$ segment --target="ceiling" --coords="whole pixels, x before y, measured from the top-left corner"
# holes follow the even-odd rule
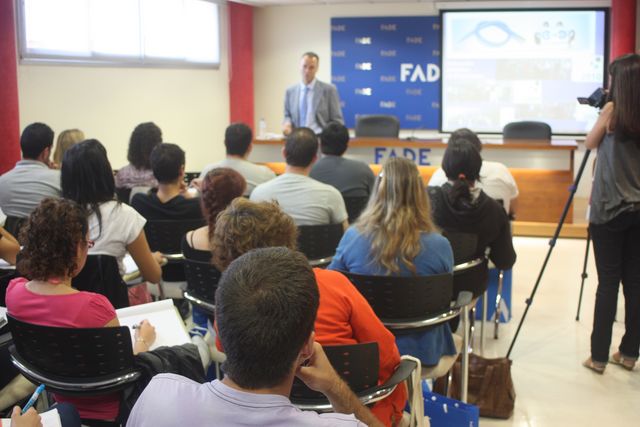
[[[507,3],[513,6],[514,5],[529,7],[551,7],[566,6],[570,5],[576,7],[592,7],[609,5],[611,0],[568,0],[562,1],[544,0],[540,1],[524,0],[427,0],[230,0],[240,3],[256,6],[272,6],[277,5],[281,6],[292,5],[315,5],[350,4],[359,4],[410,3],[426,3],[440,5],[448,3],[456,3],[456,8],[469,4],[468,8],[477,7],[487,7],[487,5],[500,5],[500,3]],[[484,2],[484,6],[479,4]]]

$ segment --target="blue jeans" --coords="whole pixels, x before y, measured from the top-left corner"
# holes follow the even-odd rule
[[[608,361],[612,335],[612,327],[615,319],[619,285],[621,281],[625,300],[625,332],[619,347],[620,353],[630,359],[637,359],[639,355],[640,341],[640,211],[622,213],[606,224],[590,224],[589,228],[594,248],[594,252],[598,276],[598,284],[594,314],[593,331],[591,337],[591,350],[592,360],[604,363]]]

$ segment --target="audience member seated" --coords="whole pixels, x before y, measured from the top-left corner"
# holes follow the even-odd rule
[[[45,199],[30,217],[22,232],[21,239],[24,245],[18,267],[20,272],[32,279],[18,278],[11,281],[7,290],[6,297],[8,313],[20,321],[47,326],[89,328],[119,326],[114,308],[104,296],[89,292],[77,291],[71,287],[71,281],[83,268],[91,243],[86,211],[74,202],[62,199]],[[105,420],[114,420],[118,415],[120,398],[118,393],[94,397],[67,397],[53,394],[56,402],[68,402],[75,405],[82,418]],[[135,332],[134,353],[146,351],[155,339],[155,329],[145,320]],[[62,167],[67,166],[68,157]]]
[[[223,365],[225,378],[201,385],[178,375],[161,374],[153,378],[136,403],[128,422],[129,427],[159,427],[183,425],[203,426],[208,425],[241,426],[379,426],[383,425],[359,401],[331,366],[320,344],[315,342],[314,323],[319,303],[318,289],[314,275],[305,257],[286,248],[265,248],[251,251],[232,262],[223,275],[216,294],[216,320],[227,358]],[[325,414],[298,410],[288,399],[295,375],[310,387],[326,395],[337,413]]]
[[[505,270],[510,269],[515,262],[516,256],[512,241],[509,220],[502,206],[486,194],[483,189],[475,185],[480,176],[482,161],[480,154],[472,143],[463,139],[450,141],[443,157],[442,166],[448,180],[442,187],[427,187],[433,209],[433,215],[435,223],[444,230],[467,233],[472,233],[478,235],[478,244],[476,256],[485,256],[486,248],[490,249],[489,258],[497,268]]]
[[[53,169],[49,159],[53,143],[54,133],[50,127],[42,123],[33,123],[26,127],[21,136],[20,143],[22,154],[22,160],[18,161],[14,168],[0,177],[0,207],[8,217],[27,218],[44,198],[51,197],[60,197],[61,192],[60,183],[60,171]],[[8,220],[5,226],[12,232],[17,232],[11,228]]]
[[[152,122],[138,124],[131,135],[128,148],[127,158],[129,164],[119,169],[115,177],[115,184],[117,188],[131,188],[140,186],[145,187],[157,187],[157,182],[152,173],[150,162],[150,155],[152,151],[158,144],[162,143],[162,133],[160,128]]]
[[[475,185],[482,189],[487,195],[495,200],[501,200],[506,212],[511,216],[515,216],[517,205],[518,187],[513,177],[507,167],[502,163],[483,160],[478,180]],[[482,149],[482,143],[476,134],[468,128],[462,128],[453,132],[450,137],[448,142],[451,143],[460,140],[465,140],[473,144],[480,153]],[[442,168],[438,168],[434,173],[429,181],[428,186],[441,186],[449,181],[447,176]]]
[[[242,175],[247,183],[244,195],[248,197],[256,186],[275,178],[275,174],[272,170],[265,166],[255,164],[247,160],[253,148],[252,139],[253,137],[251,129],[244,123],[233,123],[226,128],[225,135],[226,158],[222,161],[215,164],[207,165],[203,170],[198,180],[197,185],[206,176],[208,172],[216,168],[224,167],[234,169]]]
[[[400,361],[394,337],[382,324],[364,298],[343,274],[314,267],[313,271],[320,294],[320,304],[315,323],[316,341],[323,345],[340,344],[354,344],[360,342],[378,342],[380,351],[380,366],[379,383],[385,382],[392,374]],[[267,202],[254,203],[245,199],[236,199],[219,215],[211,244],[214,256],[214,263],[220,271],[224,271],[232,261],[248,251],[257,248],[283,246],[293,250],[296,248],[297,229],[292,219],[281,210],[276,204]],[[407,397],[405,387],[399,387],[392,396],[376,404],[373,409],[374,414],[387,425],[393,425],[400,421]]]
[[[14,236],[9,233],[0,225],[0,259],[4,260],[10,264],[15,265],[16,261],[16,257],[20,249],[20,245]]]
[[[215,227],[217,217],[234,199],[241,196],[245,192],[246,182],[240,173],[230,168],[216,168],[207,173],[201,183],[200,188],[201,195],[200,199],[202,214],[207,221],[207,225],[187,233],[184,237],[182,243],[182,251],[185,258],[205,262],[210,262],[212,258],[210,243]]]
[[[151,253],[143,228],[146,220],[131,207],[114,200],[115,185],[111,166],[108,160],[106,150],[100,142],[94,139],[90,139],[75,145],[66,152],[61,171],[61,180],[63,196],[78,203],[88,209],[90,238],[96,244],[88,250],[90,255],[99,254],[115,256],[120,264],[121,275],[125,271],[122,261],[126,253],[130,253],[144,279],[157,284],[161,278],[160,264],[164,261],[161,253]]]
[[[64,153],[72,146],[84,140],[85,136],[81,130],[77,129],[72,129],[68,130],[65,130],[60,133],[57,139],[56,146],[53,155],[53,163],[56,168],[60,169],[63,159]]]
[[[317,160],[318,141],[314,132],[308,128],[296,128],[288,135],[283,152],[286,162],[285,173],[270,181],[260,185],[253,191],[250,197],[252,201],[277,201],[281,208],[294,219],[296,225],[317,225],[342,223],[346,230],[348,217],[344,201],[339,191],[330,185],[324,184],[309,177],[309,173],[313,164]]]
[[[403,158],[390,158],[383,166],[374,186],[374,190],[367,206],[357,221],[345,233],[328,268],[368,275],[423,276],[453,272],[453,257],[450,244],[437,230],[431,219],[429,202],[416,165],[410,160]],[[441,356],[457,354],[449,324],[444,324],[422,332],[397,336],[396,340],[400,353],[417,357],[427,366],[437,365]]]
[[[367,197],[371,194],[375,178],[369,166],[364,162],[348,159],[342,156],[348,148],[349,136],[348,130],[343,124],[336,122],[330,122],[323,130],[320,136],[320,148],[323,155],[313,166],[310,173],[310,177],[326,184],[331,185],[340,191],[343,197]]]
[[[154,148],[150,156],[150,163],[154,176],[158,183],[157,189],[152,189],[147,193],[139,193],[134,195],[131,201],[131,206],[147,220],[176,220],[197,219],[202,217],[199,198],[194,197],[196,193],[188,190],[184,182],[185,168],[185,153],[178,145],[169,143],[161,143]]]

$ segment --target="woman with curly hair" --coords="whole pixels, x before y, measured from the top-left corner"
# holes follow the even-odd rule
[[[366,207],[355,224],[346,231],[339,244],[329,269],[368,275],[425,276],[452,272],[453,266],[452,250],[448,240],[439,233],[431,218],[431,208],[418,169],[412,161],[404,158],[391,158],[383,166],[374,186],[373,192]],[[442,357],[457,354],[449,324],[442,324],[427,331],[397,336],[396,340],[400,353],[418,357],[425,366],[436,366]]]
[[[115,183],[117,188],[132,188],[137,186],[152,187],[157,187],[157,182],[153,174],[150,163],[150,156],[152,151],[158,144],[162,143],[162,133],[160,128],[152,122],[138,124],[132,133],[130,138],[127,156],[129,164],[119,169],[115,176]]]
[[[89,249],[95,244],[89,237],[89,228],[86,210],[69,199],[44,199],[31,215],[21,233],[21,241],[24,245],[17,269],[31,280],[22,277],[12,280],[7,288],[6,299],[8,314],[22,321],[45,326],[91,328],[119,326],[114,307],[103,295],[77,290],[71,287],[71,280],[83,269]],[[55,401],[73,403],[83,419],[115,420],[119,411],[120,396],[116,393],[97,397],[73,397],[54,395]],[[135,331],[134,353],[147,351],[155,339],[155,329],[145,320]]]
[[[187,233],[184,237],[182,243],[182,251],[186,258],[204,262],[210,262],[212,257],[210,243],[215,227],[218,214],[224,210],[234,199],[243,195],[246,189],[246,180],[236,171],[229,168],[216,168],[206,174],[200,186],[201,195],[200,200],[203,217],[207,220],[207,225]]]
[[[379,383],[384,382],[391,376],[400,361],[400,356],[393,336],[382,324],[365,299],[349,281],[345,276],[338,272],[313,268],[320,296],[320,303],[315,322],[315,340],[322,345],[333,345],[375,342],[379,343]],[[272,202],[252,202],[243,198],[236,198],[218,217],[211,241],[215,266],[221,271],[225,270],[233,260],[254,249],[282,246],[295,250],[297,245],[297,228],[292,218],[283,212],[277,204]],[[395,425],[400,421],[407,397],[405,387],[398,387],[390,397],[379,402],[371,409],[374,415],[387,426]]]

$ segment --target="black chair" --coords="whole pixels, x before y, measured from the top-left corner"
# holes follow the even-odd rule
[[[410,360],[402,360],[392,376],[383,384],[377,385],[379,373],[379,356],[378,342],[347,345],[322,346],[333,367],[354,392],[363,404],[367,405],[372,404],[390,395],[401,382],[407,380],[418,364]],[[310,389],[297,377],[294,382],[290,396],[292,403],[302,410],[312,410],[318,412],[327,412],[333,410],[331,404],[324,395]]]
[[[184,282],[185,278],[184,267],[182,262],[184,258],[181,251],[181,241],[183,237],[187,232],[198,228],[205,225],[205,221],[202,217],[197,219],[177,220],[148,220],[144,227],[146,235],[151,251],[160,251],[167,258],[168,262],[162,269],[162,275],[163,281],[178,282]]]
[[[503,131],[503,139],[519,139],[542,140],[551,140],[552,131],[551,128],[547,123],[535,121],[522,121],[518,122],[511,122],[504,126]]]
[[[201,309],[211,316],[215,315],[215,294],[221,273],[216,267],[209,263],[194,260],[185,258],[184,261],[185,274],[187,283],[187,288],[183,293],[184,298],[194,305]]]
[[[132,189],[123,187],[121,188],[116,188],[115,190],[116,196],[118,200],[119,201],[126,204],[130,204],[130,197]]]
[[[14,269],[0,269],[0,306],[6,307],[6,302],[5,297],[7,288],[9,283],[13,278],[17,277],[16,273]]]
[[[185,172],[184,180],[187,185],[194,179],[198,178],[200,176],[200,172]]]
[[[17,239],[19,238],[20,232],[23,226],[25,225],[28,218],[26,217],[19,217],[11,216],[7,215],[4,226],[5,230]]]
[[[12,362],[27,379],[35,384],[45,384],[47,391],[72,396],[90,396],[107,394],[122,390],[130,385],[140,377],[141,373],[134,369],[134,360],[130,330],[127,326],[104,328],[65,328],[36,325],[23,322],[8,315],[8,321],[14,344],[9,349]]]
[[[344,197],[343,197],[348,215],[348,222],[351,224],[356,221],[368,203],[369,197],[365,196],[361,197]]]
[[[329,224],[327,225],[298,226],[299,233],[298,238],[298,250],[302,252],[308,259],[311,265],[315,267],[326,266],[331,262],[344,231],[342,224]]]
[[[120,275],[119,266],[116,258],[108,255],[88,255],[85,265],[79,274],[72,279],[72,286],[79,290],[97,293],[104,295],[116,309],[129,306],[128,289],[126,284]]]
[[[356,117],[355,137],[373,137],[398,138],[399,134],[400,126],[399,120],[395,116],[389,115],[360,115]]]

